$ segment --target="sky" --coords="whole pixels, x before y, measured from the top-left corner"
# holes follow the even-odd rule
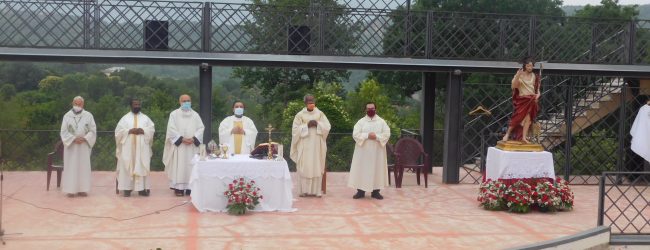
[[[595,5],[599,5],[601,1],[602,0],[564,0],[562,5],[584,5],[588,4]],[[645,4],[650,4],[650,0],[619,0],[619,4],[623,5],[634,4],[642,5]]]

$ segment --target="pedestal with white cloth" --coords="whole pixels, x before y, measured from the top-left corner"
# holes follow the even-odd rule
[[[549,178],[553,180],[555,179],[553,159],[552,154],[546,151],[538,152],[524,152],[506,151],[498,149],[494,147],[489,147],[486,162],[486,172],[484,176],[484,180],[491,179],[491,180],[506,179],[537,178]]]
[[[228,187],[236,178],[243,177],[249,180],[254,180],[261,191],[263,198],[253,211],[271,211],[292,212],[296,210],[292,206],[293,201],[291,176],[286,161],[266,160],[253,159],[246,155],[236,155],[228,159],[209,159],[204,161],[200,161],[197,155],[193,161],[193,167],[189,185],[192,191],[191,196],[193,205],[201,212],[209,211],[226,212],[227,200],[224,194]]]

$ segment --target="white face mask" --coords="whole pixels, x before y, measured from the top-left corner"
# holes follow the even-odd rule
[[[235,108],[234,110],[234,114],[237,116],[242,116],[244,112],[244,108]]]
[[[73,106],[73,111],[77,113],[78,113],[83,110],[83,108],[79,106],[75,106],[77,105]]]

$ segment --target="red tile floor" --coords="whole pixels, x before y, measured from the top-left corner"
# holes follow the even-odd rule
[[[175,197],[167,187],[166,177],[163,172],[152,173],[152,195],[146,198],[135,195],[127,198],[114,194],[114,172],[93,172],[93,187],[88,197],[68,198],[57,189],[45,190],[45,172],[5,172],[2,226],[6,232],[4,249],[265,249],[498,249],[519,246],[573,234],[595,227],[597,219],[597,186],[573,186],[576,204],[574,211],[549,214],[534,212],[525,215],[487,211],[479,207],[476,198],[478,185],[467,184],[453,185],[442,184],[440,169],[436,168],[428,188],[415,185],[415,176],[406,175],[402,189],[391,187],[381,192],[386,199],[379,201],[368,197],[357,201],[351,198],[355,191],[346,187],[348,173],[329,173],[327,194],[321,198],[298,198],[294,191],[294,206],[298,211],[291,213],[270,212],[233,216],[223,213],[199,213],[188,201],[189,197]],[[146,214],[165,209],[158,213]]]

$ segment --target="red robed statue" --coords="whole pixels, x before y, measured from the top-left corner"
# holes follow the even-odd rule
[[[525,58],[522,63],[522,68],[519,69],[511,82],[513,106],[513,114],[508,126],[508,130],[502,140],[506,141],[510,139],[526,143],[530,143],[527,139],[531,125],[535,122],[539,108],[538,102],[540,95],[540,90],[541,76],[533,72],[534,62],[531,58]]]

